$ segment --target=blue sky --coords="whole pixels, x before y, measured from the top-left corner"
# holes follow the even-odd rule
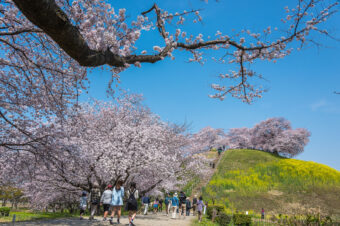
[[[251,127],[255,124],[270,117],[284,117],[292,123],[293,128],[307,128],[312,134],[309,144],[305,147],[305,152],[296,158],[305,160],[319,162],[340,170],[340,95],[335,95],[333,91],[340,90],[340,42],[333,41],[319,36],[317,40],[326,45],[318,49],[312,46],[296,52],[276,63],[259,63],[254,66],[255,70],[263,75],[269,81],[254,81],[262,84],[270,90],[262,98],[249,105],[228,96],[224,101],[209,98],[208,95],[214,93],[209,84],[217,81],[216,77],[219,73],[227,72],[231,68],[227,65],[219,65],[210,61],[203,66],[196,63],[187,63],[188,55],[181,51],[175,52],[176,61],[168,59],[154,64],[143,64],[141,68],[132,67],[120,74],[121,78],[120,88],[128,89],[134,93],[142,93],[145,98],[145,103],[164,120],[179,123],[186,122],[191,123],[191,131],[195,132],[206,126],[226,129],[240,127]],[[258,32],[269,26],[273,27],[281,25],[280,19],[286,15],[283,10],[284,6],[295,6],[296,0],[279,1],[260,0],[256,1],[248,0],[233,1],[229,0],[211,1],[207,4],[198,0],[185,0],[179,1],[163,0],[157,2],[161,8],[166,8],[172,12],[202,8],[203,24],[186,25],[184,29],[196,35],[200,33],[213,36],[217,29],[227,34],[232,33],[232,29],[239,30],[249,28],[253,31]],[[89,94],[83,96],[82,101],[91,96],[98,99],[106,99],[105,91],[110,77],[110,71],[95,69],[89,76],[91,83]],[[127,0],[121,1],[111,0],[114,9],[126,8],[128,17],[134,18],[141,12],[151,7],[154,1],[144,0]],[[153,45],[162,45],[162,41],[157,33],[149,32],[144,35],[138,43],[139,51],[144,49],[151,50]],[[326,23],[333,35],[340,37],[340,13]],[[209,54],[208,58],[215,55]]]

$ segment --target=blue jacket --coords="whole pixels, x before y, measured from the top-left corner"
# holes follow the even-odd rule
[[[124,191],[124,187],[121,187],[120,190],[116,190],[116,188],[113,189],[112,194],[112,198],[111,205],[114,206],[122,206],[123,204]]]
[[[168,205],[170,201],[171,200],[173,199],[167,196],[165,199],[165,205]]]
[[[179,201],[177,197],[173,197],[172,200],[172,206],[179,206]]]
[[[150,202],[150,198],[148,196],[144,196],[142,200],[143,203],[145,204],[149,204]]]

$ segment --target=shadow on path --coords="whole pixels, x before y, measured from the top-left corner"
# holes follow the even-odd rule
[[[159,214],[142,215],[138,215],[134,221],[135,226],[190,226],[191,222],[196,217],[190,216],[184,217],[173,219],[160,212]],[[51,220],[42,220],[27,222],[18,222],[13,225],[20,226],[28,226],[41,225],[52,226],[50,225],[59,226],[67,226],[65,225],[81,226],[92,225],[90,226],[103,225],[110,225],[109,221],[102,221],[102,217],[96,217],[94,221],[89,221],[88,218],[81,220],[78,218],[55,219]],[[113,219],[114,225],[118,226],[129,225],[128,218],[125,216],[120,219],[120,224],[117,225],[116,218]],[[12,223],[8,223],[4,224],[0,224],[1,225],[5,225],[12,226]]]

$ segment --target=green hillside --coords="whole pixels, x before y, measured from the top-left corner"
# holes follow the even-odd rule
[[[211,203],[223,204],[229,208],[244,211],[248,210],[258,212],[263,208],[269,214],[304,214],[312,212],[319,212],[330,215],[340,215],[340,172],[327,166],[318,163],[285,158],[261,151],[253,150],[229,150],[224,153],[215,173],[209,183],[203,189],[203,195]]]

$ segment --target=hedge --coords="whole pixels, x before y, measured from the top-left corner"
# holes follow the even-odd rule
[[[229,215],[223,211],[222,213],[221,211],[215,219],[218,224],[222,226],[226,226],[230,224],[232,218],[231,215]]]
[[[9,216],[10,210],[10,208],[8,207],[0,207],[0,216]]]
[[[251,216],[249,215],[237,213],[233,215],[233,221],[235,225],[249,226],[252,223]]]

